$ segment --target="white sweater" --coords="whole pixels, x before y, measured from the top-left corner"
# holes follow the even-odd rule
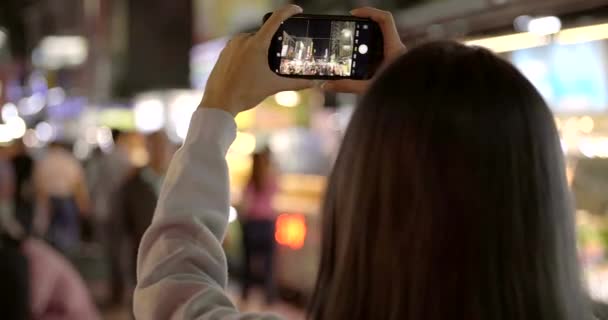
[[[221,319],[225,320],[264,319],[279,319],[276,315],[240,314],[224,292],[227,282],[227,266],[225,254],[221,246],[228,222],[229,206],[229,187],[228,172],[225,155],[236,135],[236,126],[233,118],[229,113],[214,109],[199,108],[193,115],[186,141],[173,158],[162,188],[152,224],[145,233],[140,245],[137,264],[137,285],[134,295],[134,312],[137,319],[195,319],[200,320]]]

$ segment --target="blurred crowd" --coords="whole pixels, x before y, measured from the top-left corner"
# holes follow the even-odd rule
[[[4,310],[11,310],[9,319],[45,319],[50,316],[60,319],[98,319],[104,311],[120,309],[123,314],[130,314],[132,294],[136,281],[136,261],[138,246],[145,231],[151,222],[162,182],[172,156],[177,148],[162,130],[145,135],[112,130],[113,147],[106,150],[96,149],[86,161],[79,161],[73,154],[71,144],[55,141],[39,152],[31,152],[20,139],[0,149],[0,258],[7,262],[0,267],[0,275],[13,281],[0,281],[0,299]],[[276,214],[272,207],[272,200],[277,190],[277,174],[270,149],[264,148],[253,155],[251,176],[243,192],[239,210],[239,224],[242,232],[243,262],[241,269],[242,288],[239,301],[245,302],[250,299],[252,286],[260,284],[267,305],[273,304],[278,296],[274,270],[276,245],[274,239]],[[137,146],[138,142],[146,147],[144,155]]]
[[[161,183],[172,155],[176,148],[162,131],[151,133],[144,136],[113,130],[114,145],[109,151],[96,150],[87,161],[81,162],[74,157],[69,144],[56,141],[40,152],[33,154],[18,140],[0,150],[0,252],[4,263],[0,275],[12,281],[0,280],[3,310],[12,310],[8,319],[28,318],[45,319],[51,316],[58,319],[99,319],[99,307],[128,306],[135,279],[135,261],[139,242],[143,233],[151,221]],[[132,141],[138,138],[143,141],[146,152],[137,159]]]

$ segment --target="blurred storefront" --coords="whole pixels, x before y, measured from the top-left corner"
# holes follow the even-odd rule
[[[223,1],[207,0],[194,0],[193,3],[195,22],[194,21],[195,38],[196,42],[200,42],[221,37],[255,28],[262,22],[262,18],[266,13],[283,4],[289,2],[285,0],[227,0]]]

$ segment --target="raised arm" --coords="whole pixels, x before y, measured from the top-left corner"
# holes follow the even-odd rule
[[[227,167],[224,157],[235,136],[236,128],[232,115],[220,110],[201,108],[193,116],[188,136],[182,148],[176,153],[165,179],[152,225],[146,232],[140,245],[137,270],[138,282],[134,299],[134,312],[139,319],[236,319],[240,317],[233,305],[223,292],[227,282],[226,258],[220,243],[226,230],[229,205],[229,191]]]
[[[282,21],[302,10],[296,6],[286,6],[274,14],[256,35],[239,35],[232,40],[224,50],[209,80],[201,106],[193,115],[186,141],[174,157],[164,182],[153,221],[140,243],[137,270],[137,286],[134,298],[134,311],[137,319],[277,319],[271,315],[239,314],[224,292],[227,281],[227,269],[226,258],[221,245],[228,222],[229,202],[229,186],[227,165],[224,158],[229,147],[236,135],[236,127],[233,116],[239,112],[254,107],[267,96],[282,90],[292,90],[310,86],[311,82],[303,80],[283,80],[270,71],[267,64],[267,53],[270,40]]]

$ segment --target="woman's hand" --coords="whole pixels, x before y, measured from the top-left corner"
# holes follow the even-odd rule
[[[235,115],[243,111],[253,108],[269,96],[281,91],[305,89],[313,86],[313,81],[280,77],[270,70],[268,63],[268,50],[274,35],[284,20],[303,11],[301,7],[293,5],[287,5],[273,13],[271,17],[266,21],[259,31],[254,34],[239,34],[232,39],[223,50],[209,78],[202,101],[201,106],[209,108],[218,108]]]
[[[351,10],[351,14],[356,17],[369,18],[378,23],[383,35],[384,45],[384,60],[382,63],[381,68],[385,67],[405,52],[406,48],[399,36],[392,13],[369,7]],[[325,91],[344,92],[360,94],[365,93],[372,80],[337,80],[326,82],[322,87]]]

